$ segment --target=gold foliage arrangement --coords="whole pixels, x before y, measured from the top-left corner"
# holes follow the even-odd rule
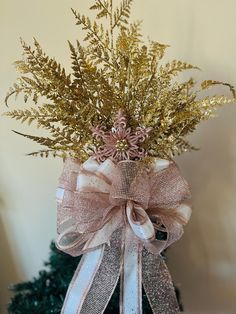
[[[201,121],[206,120],[214,116],[214,112],[217,107],[235,101],[235,89],[229,84],[210,80],[202,82],[200,88],[196,89],[196,83],[192,78],[180,83],[177,77],[180,72],[198,68],[185,62],[174,60],[165,64],[162,60],[167,46],[154,41],[149,41],[148,45],[144,44],[140,32],[140,22],[133,23],[129,22],[131,7],[133,0],[122,0],[119,7],[115,8],[112,0],[96,0],[91,8],[96,14],[94,21],[72,9],[76,22],[85,31],[84,46],[78,40],[75,45],[69,42],[72,64],[72,73],[68,74],[61,65],[43,51],[39,43],[35,39],[33,48],[29,46],[22,40],[23,59],[15,62],[16,68],[22,74],[10,90],[6,98],[6,105],[11,96],[23,94],[25,103],[30,100],[36,104],[28,109],[8,111],[6,115],[29,124],[36,122],[37,126],[46,129],[51,137],[41,137],[18,133],[42,145],[45,149],[28,154],[32,155],[46,157],[50,154],[63,157],[72,156],[84,161],[98,144],[92,136],[91,127],[103,124],[108,128],[112,127],[114,117],[119,109],[123,110],[131,127],[153,127],[150,137],[143,145],[149,156],[168,158],[193,148],[186,139],[187,135],[192,132]],[[233,97],[229,98],[221,95],[201,97],[202,91],[217,84],[225,85],[229,87]]]

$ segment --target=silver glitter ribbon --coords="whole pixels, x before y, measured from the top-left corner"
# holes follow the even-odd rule
[[[80,262],[68,289],[63,308],[61,313],[66,314],[99,314],[104,312],[120,277],[121,284],[120,301],[120,314],[142,314],[142,284],[154,314],[169,314],[180,313],[172,281],[166,265],[160,256],[161,252],[183,235],[183,225],[187,223],[192,209],[182,202],[190,197],[188,184],[181,176],[178,168],[174,162],[157,159],[147,167],[142,162],[128,160],[115,163],[109,158],[100,164],[90,157],[82,166],[76,160],[66,159],[57,194],[58,208],[58,231],[57,248],[73,256],[84,254]],[[158,240],[155,235],[157,231],[162,231],[167,235],[166,240]]]

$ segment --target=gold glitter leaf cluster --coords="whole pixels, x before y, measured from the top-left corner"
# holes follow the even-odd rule
[[[29,155],[46,157],[50,155],[63,157],[72,156],[84,161],[99,144],[92,136],[91,126],[103,125],[108,129],[112,127],[114,117],[121,108],[125,114],[129,125],[133,128],[140,127],[152,128],[149,138],[142,145],[150,157],[154,156],[168,158],[193,148],[186,138],[193,131],[200,122],[213,117],[216,107],[235,101],[235,89],[230,84],[211,80],[204,81],[198,89],[196,82],[191,78],[181,83],[178,76],[182,71],[199,69],[185,62],[174,60],[167,63],[163,63],[163,57],[168,46],[154,41],[144,44],[141,34],[140,22],[130,23],[130,11],[133,0],[122,0],[119,6],[115,8],[112,0],[95,0],[93,5],[90,9],[96,14],[94,21],[72,9],[76,22],[84,31],[83,45],[78,41],[74,44],[69,42],[72,64],[72,72],[68,75],[65,70],[54,58],[50,58],[42,49],[39,43],[35,40],[32,48],[22,40],[23,54],[22,60],[14,62],[21,75],[10,90],[6,98],[6,104],[12,95],[18,96],[23,93],[25,103],[30,102],[31,107],[8,111],[6,115],[29,124],[36,122],[37,126],[46,129],[49,137],[36,136],[18,133],[42,145],[43,149]],[[218,84],[228,86],[232,94],[232,98],[223,95],[203,96],[202,91]]]

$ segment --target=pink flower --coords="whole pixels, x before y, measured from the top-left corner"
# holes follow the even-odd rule
[[[97,140],[100,140],[104,143],[96,149],[94,156],[99,162],[103,161],[109,157],[117,161],[133,159],[138,159],[143,158],[146,154],[145,150],[139,147],[139,143],[144,142],[147,137],[148,139],[151,128],[137,127],[135,131],[132,131],[131,128],[126,128],[127,122],[122,110],[120,110],[116,116],[114,121],[114,125],[111,130],[112,131],[107,131],[104,126],[96,127],[92,127],[93,134]]]

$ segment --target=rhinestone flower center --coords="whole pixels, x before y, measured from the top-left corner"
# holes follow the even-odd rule
[[[120,139],[122,140],[118,140],[115,145],[115,146],[117,150],[118,151],[123,152],[127,150],[129,146],[127,140],[125,139]]]

